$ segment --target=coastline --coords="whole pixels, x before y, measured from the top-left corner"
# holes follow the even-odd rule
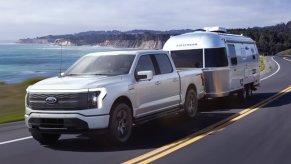
[[[65,46],[63,47],[70,46],[93,46],[103,48],[120,48],[125,49],[123,48],[140,49],[162,49],[163,46],[166,40],[167,39],[161,40],[163,39],[156,38],[144,39],[146,38],[140,39],[136,39],[128,38],[122,39],[118,38],[114,39],[107,39],[96,42],[80,41],[75,41],[75,42],[68,39],[49,39],[31,38],[33,39],[28,38],[26,39],[20,39],[15,43],[24,44],[44,44],[60,46]]]

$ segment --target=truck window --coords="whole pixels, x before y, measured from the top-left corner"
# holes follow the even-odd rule
[[[207,48],[209,49],[205,49],[205,67],[223,67],[228,65],[227,57],[225,52],[225,48]]]
[[[171,52],[171,56],[173,60],[176,67],[179,68],[202,68],[203,66],[203,50],[201,49],[195,49],[191,50],[185,50],[173,51]]]
[[[136,71],[136,73],[140,71],[150,71],[150,70],[154,73],[152,74],[156,74],[154,66],[151,58],[150,55],[144,55],[140,57],[136,67],[135,73]]]
[[[230,54],[231,65],[237,65],[237,59],[236,55],[235,46],[233,44],[229,44],[228,46],[229,56]]]
[[[159,71],[160,74],[165,74],[173,72],[173,69],[170,61],[167,55],[165,54],[158,54],[154,55],[157,62],[158,63]]]

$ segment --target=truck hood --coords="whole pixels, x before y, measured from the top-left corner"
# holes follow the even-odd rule
[[[119,75],[121,76],[74,76],[68,77],[70,76],[62,77],[55,77],[46,79],[36,83],[28,88],[27,91],[38,90],[46,91],[53,90],[70,90],[87,89],[103,87],[110,84],[119,82],[123,79],[123,75]]]

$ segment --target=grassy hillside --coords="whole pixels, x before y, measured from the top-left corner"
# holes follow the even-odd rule
[[[265,68],[264,61],[264,57],[260,55],[260,71],[263,71]]]
[[[288,49],[279,53],[278,54],[278,55],[283,56],[291,56],[291,49]]]
[[[42,80],[40,78],[36,78],[34,79],[28,80],[18,84],[6,84],[2,82],[0,82],[0,114],[0,123],[10,122],[14,121],[23,120],[24,118],[24,99],[26,91],[25,91],[28,86],[35,83],[40,80]]]

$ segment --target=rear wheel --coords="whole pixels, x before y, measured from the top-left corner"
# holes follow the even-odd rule
[[[61,135],[62,134],[50,134],[42,133],[35,131],[30,133],[32,134],[32,135],[34,139],[38,141],[41,144],[45,145],[49,145],[53,144],[57,142]]]
[[[112,112],[110,118],[109,129],[109,133],[111,141],[116,144],[120,144],[124,143],[129,140],[130,137],[132,132],[133,119],[132,114],[131,108],[126,104],[124,103],[119,103],[115,105],[114,105],[112,109]]]
[[[245,99],[246,101],[247,95],[246,87],[244,87],[239,91],[238,95],[240,99],[244,101]]]
[[[251,84],[250,84],[246,86],[246,96],[247,98],[251,98],[253,94],[253,90],[252,89]]]
[[[184,105],[184,116],[187,118],[194,118],[196,116],[198,108],[198,101],[196,91],[193,89],[189,89],[187,92]]]
[[[248,85],[245,85],[243,89],[240,90],[238,94],[240,98],[240,99],[244,100],[248,99],[252,97],[253,93],[252,89],[251,84],[246,84]]]

